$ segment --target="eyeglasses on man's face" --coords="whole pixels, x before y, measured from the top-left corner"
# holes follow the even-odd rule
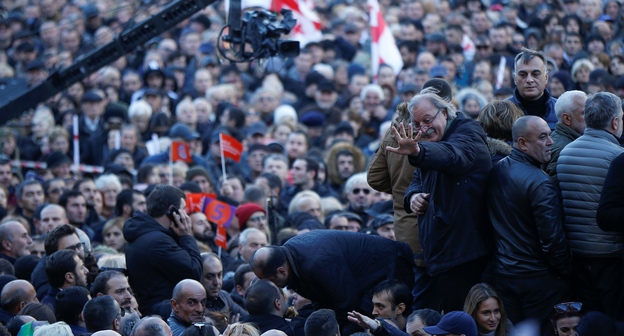
[[[437,113],[433,117],[429,119],[425,119],[421,122],[417,122],[415,121],[413,122],[413,126],[415,131],[421,131],[423,126],[431,127],[434,121],[440,113],[442,110],[443,109],[439,109]]]

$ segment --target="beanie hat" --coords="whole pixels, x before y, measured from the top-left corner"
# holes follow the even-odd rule
[[[263,212],[265,215],[266,213],[265,209],[256,204],[252,203],[247,203],[239,206],[235,212],[235,216],[236,216],[239,222],[240,230],[242,231],[246,228],[245,224],[252,214],[256,212]]]
[[[572,89],[572,79],[569,73],[565,71],[558,71],[551,75],[551,77],[558,79],[563,85],[566,91]]]

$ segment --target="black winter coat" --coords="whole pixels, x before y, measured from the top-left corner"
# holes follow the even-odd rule
[[[311,300],[317,308],[327,308],[335,310],[338,321],[343,326],[346,322],[347,312],[355,310],[368,315],[373,311],[372,298],[373,287],[387,279],[396,279],[403,282],[410,288],[414,286],[413,253],[407,244],[390,240],[386,238],[358,233],[329,230],[315,230],[289,239],[282,247],[286,253],[291,270],[287,286],[302,296]]]
[[[487,199],[489,216],[494,228],[496,245],[494,268],[495,273],[508,276],[519,276],[528,277],[539,276],[550,272],[561,276],[571,273],[571,255],[563,228],[563,214],[558,191],[554,183],[545,172],[541,170],[539,163],[520,151],[514,148],[509,156],[495,165],[488,179]]]
[[[419,142],[420,150],[419,157],[409,156],[410,163],[417,168],[414,172],[414,177],[405,194],[404,207],[407,213],[412,213],[410,202],[411,196],[416,193],[429,193],[429,205],[424,214],[418,217],[419,240],[422,244],[425,261],[429,275],[435,275],[455,267],[485,256],[488,251],[486,244],[487,217],[485,200],[485,182],[492,165],[492,161],[487,144],[486,135],[478,123],[459,114],[447,128],[441,141],[435,142]]]
[[[166,229],[150,216],[139,211],[135,211],[134,215],[124,224],[123,233],[127,242],[125,252],[130,285],[136,294],[141,312],[144,316],[154,313],[151,308],[164,300],[170,299],[175,285],[182,280],[187,279],[201,280],[203,269],[202,262],[196,241],[192,236],[187,235],[178,237],[172,230]]]

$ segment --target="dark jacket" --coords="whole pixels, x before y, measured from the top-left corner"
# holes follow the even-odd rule
[[[562,210],[557,189],[553,181],[541,169],[539,163],[520,151],[514,148],[509,156],[495,165],[488,179],[487,186],[487,195],[488,213],[494,229],[496,246],[494,266],[494,271],[498,274],[508,276],[533,277],[543,275],[550,272],[560,275],[565,275],[571,273],[571,254],[563,231]]]
[[[46,263],[47,257],[45,254],[39,261],[32,272],[30,281],[33,286],[37,292],[37,297],[40,302],[44,298],[50,287],[49,286],[48,279],[45,270]]]
[[[598,226],[605,231],[611,231],[624,232],[624,176],[622,173],[624,170],[624,154],[621,154],[612,161],[605,179],[600,199],[596,218]]]
[[[260,333],[264,333],[270,330],[274,329],[282,331],[289,336],[295,336],[293,328],[287,320],[282,317],[270,314],[261,314],[259,315],[250,315],[246,317],[241,319],[241,322],[254,324]]]
[[[551,134],[551,137],[553,141],[553,145],[551,147],[551,159],[545,167],[544,171],[557,183],[556,176],[556,169],[559,157],[561,152],[565,147],[576,139],[581,135],[576,131],[560,122],[557,122],[555,129]]]
[[[150,216],[139,211],[135,211],[133,217],[126,221],[123,230],[124,237],[127,241],[125,253],[130,285],[135,293],[143,315],[148,315],[152,313],[152,306],[170,298],[176,284],[182,280],[189,279],[200,280],[203,272],[201,256],[195,239],[191,235],[178,236],[171,230],[166,229]]]
[[[536,115],[543,118],[548,124],[551,130],[555,129],[557,121],[555,110],[555,104],[557,100],[556,98],[552,97],[548,89],[544,89],[544,95],[547,95],[547,100],[546,113],[543,115],[539,115],[535,113],[531,113],[531,111],[527,111],[526,107],[523,107],[518,97],[519,93],[517,88],[516,88],[512,97],[508,98],[511,101],[519,108],[523,111],[525,115]]]
[[[61,290],[62,289],[51,287],[50,287],[47,293],[43,299],[41,301],[42,304],[46,305],[51,308],[54,313],[56,306],[56,296]]]
[[[450,269],[485,256],[487,252],[485,233],[487,219],[484,199],[485,181],[492,165],[491,157],[486,142],[486,136],[480,125],[473,120],[463,117],[459,112],[457,116],[447,128],[441,142],[420,142],[420,153],[418,157],[409,156],[410,163],[417,168],[414,172],[413,179],[405,194],[403,206],[407,213],[412,213],[410,202],[411,196],[416,193],[429,193],[429,205],[424,214],[418,216],[419,239],[423,247],[424,257],[429,275],[435,275]]]
[[[338,321],[343,326],[346,322],[347,312],[355,310],[368,314],[373,311],[372,298],[372,289],[382,281],[388,279],[396,279],[405,283],[410,288],[414,286],[413,253],[407,244],[393,241],[382,237],[349,232],[328,230],[315,230],[292,238],[286,242],[282,248],[286,253],[291,270],[287,286],[299,294],[313,301],[318,308],[327,308],[335,310]]]
[[[206,305],[206,311],[210,311],[223,313],[229,316],[239,314],[243,317],[248,315],[247,311],[238,304],[233,301],[229,293],[225,291],[221,290],[219,294],[217,299],[213,300],[209,298]]]

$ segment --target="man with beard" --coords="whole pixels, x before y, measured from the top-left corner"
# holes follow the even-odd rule
[[[76,251],[67,249],[58,251],[47,257],[45,271],[51,288],[41,302],[49,306],[53,311],[56,306],[56,294],[65,289],[71,286],[87,286],[87,270],[81,257]]]
[[[132,189],[124,189],[117,195],[115,207],[115,212],[118,217],[122,217],[125,220],[129,219],[133,214],[136,211],[146,212],[147,208],[146,198],[144,194],[136,190]]]
[[[97,213],[94,208],[95,197],[97,190],[94,180],[90,178],[84,178],[75,182],[73,189],[81,192],[85,198],[88,212],[85,221],[88,225],[92,225],[100,221],[100,219]]]
[[[346,141],[334,143],[329,149],[326,156],[327,168],[328,186],[337,194],[341,195],[346,181],[352,176],[365,170],[366,166],[366,161],[362,151],[353,144]]]
[[[114,298],[120,306],[127,311],[132,311],[132,289],[131,289],[127,279],[123,273],[116,271],[109,270],[98,274],[93,284],[91,292],[93,298],[105,295],[108,295]]]
[[[205,290],[207,296],[206,311],[220,312],[226,314],[227,316],[240,314],[240,316],[246,316],[247,312],[232,300],[229,294],[225,291],[221,290],[223,279],[223,268],[221,262],[216,254],[212,253],[202,253],[203,267],[203,275],[201,279],[201,283]]]
[[[360,216],[364,224],[368,223],[369,219],[369,215],[364,211],[369,209],[372,204],[372,190],[367,181],[366,173],[359,173],[350,177],[345,184],[344,190],[345,196],[349,204],[345,211],[353,212]]]
[[[179,336],[189,327],[194,323],[200,322],[204,322],[204,313],[207,301],[206,292],[202,284],[195,280],[186,279],[179,282],[174,288],[171,301],[172,312],[167,321],[171,329],[174,336]]]
[[[206,215],[202,212],[195,212],[190,214],[192,225],[193,236],[199,241],[210,246],[212,250],[216,249],[214,242],[214,233],[212,230],[212,225],[207,219]]]
[[[300,191],[310,190],[315,192],[322,197],[334,197],[338,198],[336,194],[327,187],[317,181],[319,166],[318,162],[311,158],[305,157],[307,158],[299,158],[295,160],[292,166],[292,170],[293,186],[283,190],[280,196],[280,202],[283,206],[283,208],[288,208],[291,201]]]
[[[301,118],[308,113],[314,111],[320,112],[325,118],[328,124],[333,125],[337,125],[341,120],[341,110],[336,107],[335,106],[338,99],[338,94],[335,85],[329,81],[325,80],[318,84],[318,85],[314,95],[314,104],[304,107],[300,113]]]

